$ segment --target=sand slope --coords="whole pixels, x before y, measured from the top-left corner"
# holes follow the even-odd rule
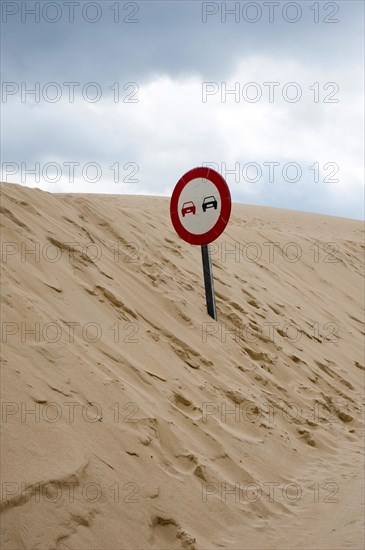
[[[359,221],[235,204],[227,231],[211,246],[219,320],[214,323],[205,312],[200,250],[179,240],[169,221],[169,199],[152,197],[85,195],[55,195],[11,184],[2,184],[2,454],[1,547],[5,549],[219,549],[339,549],[364,547],[363,454],[364,369],[363,326],[363,226]]]

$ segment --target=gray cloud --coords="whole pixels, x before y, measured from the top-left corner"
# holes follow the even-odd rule
[[[343,63],[349,61],[349,53],[360,58],[361,34],[363,7],[361,1],[319,3],[318,23],[314,23],[315,15],[312,2],[281,2],[280,6],[275,6],[274,23],[269,22],[269,5],[276,2],[253,2],[263,11],[258,23],[249,23],[243,19],[242,10],[249,2],[210,2],[219,12],[207,17],[207,23],[202,22],[202,6],[209,3],[192,1],[138,2],[120,2],[120,19],[126,18],[133,10],[132,6],[125,10],[125,6],[136,4],[140,10],[132,17],[138,23],[114,22],[115,13],[109,9],[116,3],[107,1],[99,2],[102,15],[100,20],[94,24],[86,22],[81,16],[83,7],[88,2],[78,2],[73,23],[68,22],[69,12],[61,1],[62,18],[54,24],[48,23],[42,16],[39,23],[34,23],[34,17],[27,15],[25,24],[21,22],[21,13],[7,17],[7,23],[3,24],[4,44],[3,62],[6,80],[66,80],[87,81],[144,80],[162,72],[175,77],[192,73],[199,74],[205,79],[227,78],[239,58],[249,55],[276,54],[280,63],[280,55],[291,55],[299,61],[307,61],[313,64]],[[226,15],[226,23],[222,22],[223,4],[230,10],[237,4],[240,8],[239,22],[235,23],[235,15]],[[291,4],[298,5],[302,15],[297,23],[284,21],[283,10],[287,18],[293,19],[296,13],[295,8],[287,8]],[[340,21],[337,23],[324,23],[326,18]],[[247,14],[251,20],[256,12],[248,10]],[[28,1],[28,9],[36,3]],[[91,9],[90,17],[94,16]]]
[[[112,1],[99,2],[102,17],[94,24],[82,20],[79,15],[86,2],[80,2],[73,23],[67,21],[68,12],[61,1],[62,16],[54,25],[44,20],[34,24],[30,15],[22,24],[20,11],[3,23],[3,81],[23,82],[29,88],[55,81],[62,88],[63,98],[58,102],[45,101],[41,94],[39,104],[29,98],[22,104],[19,92],[2,104],[3,117],[2,131],[7,136],[1,152],[4,161],[33,163],[98,162],[103,168],[103,180],[91,184],[85,181],[49,183],[43,179],[38,186],[59,191],[129,192],[167,194],[184,170],[207,161],[234,163],[252,161],[295,161],[306,166],[314,162],[337,162],[342,167],[340,185],[314,185],[310,171],[294,187],[279,178],[274,186],[263,177],[257,186],[231,183],[234,200],[357,217],[362,217],[361,148],[362,144],[361,119],[363,2],[282,2],[276,8],[275,22],[268,21],[268,2],[254,2],[262,11],[261,20],[254,24],[243,20],[242,11],[249,3],[240,1],[240,21],[236,23],[232,14],[222,23],[222,2],[211,2],[208,8],[220,10],[202,23],[202,2],[138,2],[139,12],[132,15],[134,2],[120,3],[120,18],[137,18],[137,23],[113,23]],[[265,99],[256,104],[241,101],[237,106],[231,97],[223,104],[220,95],[223,80],[230,87],[252,81],[259,82],[264,93],[263,82],[279,81],[279,98],[272,104]],[[301,82],[304,97],[297,103],[284,102],[280,95],[284,84],[291,81]],[[137,103],[114,102],[111,87],[117,81],[122,101],[134,89],[123,84],[134,82],[139,86]],[[88,82],[97,82],[104,96],[94,104],[82,98],[81,89]],[[323,87],[328,81],[337,83],[339,104],[325,104],[322,99],[332,91]],[[216,82],[219,92],[202,103],[202,81]],[[108,167],[119,161],[126,180],[121,185],[113,181],[113,173]],[[64,82],[80,82],[76,90],[74,103],[69,103]],[[138,184],[128,179],[129,169],[123,166],[133,162],[139,165]],[[285,22],[282,13],[293,18],[297,4],[303,14],[297,23]],[[314,103],[312,85],[319,82],[320,101]],[[314,23],[313,5],[318,5],[318,23]],[[324,17],[340,19],[338,23],[324,23]],[[238,2],[225,2],[232,9]],[[12,180],[20,182],[18,173]],[[28,8],[36,2],[26,2]]]

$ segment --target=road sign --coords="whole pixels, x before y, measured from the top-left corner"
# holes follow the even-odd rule
[[[191,245],[201,245],[206,301],[208,314],[216,320],[217,318],[211,260],[208,245],[220,236],[228,223],[231,211],[231,200],[229,188],[223,177],[215,171],[207,167],[198,167],[191,170],[182,176],[176,185],[171,198],[170,207],[170,214],[173,226],[180,237]]]
[[[176,185],[171,198],[170,213],[173,226],[180,237],[191,245],[205,245],[214,241],[224,230],[228,222],[231,211],[231,200],[229,188],[223,177],[211,168],[205,167],[198,167],[191,170],[182,176]]]

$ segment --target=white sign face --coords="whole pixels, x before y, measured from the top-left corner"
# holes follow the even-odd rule
[[[170,215],[172,223],[178,235],[191,245],[206,245],[217,239],[224,230],[229,220],[231,211],[231,199],[229,189],[223,177],[217,172],[207,167],[196,167],[184,174],[177,183],[172,194],[170,204]]]
[[[195,178],[186,184],[181,193],[178,200],[178,216],[181,223],[188,232],[197,235],[204,234],[211,230],[216,224],[220,215],[222,206],[221,202],[220,193],[218,189],[212,181],[202,178]]]

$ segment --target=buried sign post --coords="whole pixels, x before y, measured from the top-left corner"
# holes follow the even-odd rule
[[[213,279],[211,260],[209,249],[209,245],[206,244],[201,246],[204,279],[206,299],[207,311],[210,316],[215,320],[217,320],[217,316],[215,299]]]
[[[201,245],[205,289],[208,315],[217,320],[210,253],[208,245],[220,236],[224,230],[229,220],[231,209],[231,200],[229,188],[223,177],[217,172],[207,167],[197,167],[184,174],[177,183],[171,197],[170,208],[171,221],[176,231],[181,238],[192,245]]]

